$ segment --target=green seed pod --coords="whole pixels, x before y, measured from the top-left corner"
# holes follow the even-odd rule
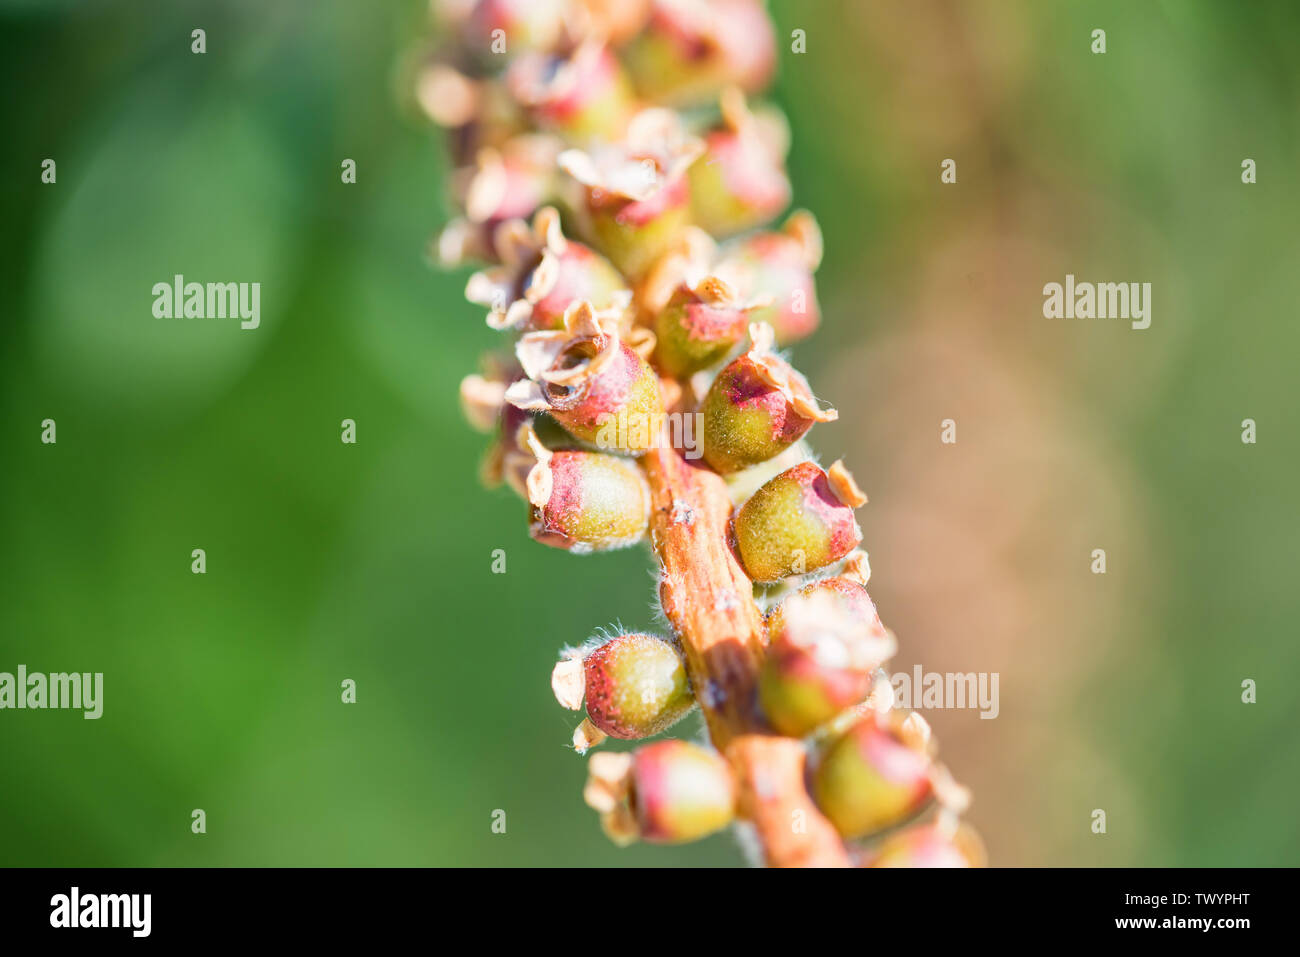
[[[820,589],[792,596],[781,605],[780,630],[772,636],[760,676],[759,695],[762,708],[771,726],[784,735],[801,737],[863,700],[872,688],[874,670],[895,652],[896,644],[891,634],[877,620],[860,617],[830,589]]]
[[[516,100],[525,107],[541,127],[564,136],[571,141],[616,137],[621,133],[633,111],[634,103],[633,92],[620,62],[602,41],[588,39],[568,53],[536,52],[519,57],[507,70],[505,84]]]
[[[739,88],[729,87],[721,97],[722,124],[703,135],[707,157],[690,168],[692,202],[695,222],[716,237],[727,236],[764,224],[779,214],[789,203],[791,188],[784,169],[784,160],[789,140],[788,124],[778,110],[768,106],[751,113]]]
[[[867,552],[856,549],[846,557],[841,571],[836,575],[809,582],[798,589],[796,595],[806,597],[826,595],[833,599],[841,614],[857,621],[865,622],[875,632],[886,631],[876,608],[865,587],[871,574]],[[769,642],[786,631],[785,608],[790,599],[786,599],[768,609],[765,615],[765,630]]]
[[[573,436],[602,450],[638,455],[656,446],[664,419],[658,376],[641,355],[621,336],[618,324],[622,312],[597,314],[587,302],[578,303],[566,312],[565,330],[528,333],[517,344],[517,355],[528,378],[514,382],[506,392],[506,401],[528,411],[546,412]]]
[[[885,840],[868,862],[868,866],[886,868],[976,868],[985,866],[987,858],[983,845],[975,831],[967,825],[959,825],[951,821],[941,820],[937,823],[909,829]]]
[[[586,246],[564,237],[556,207],[547,206],[537,211],[531,226],[519,218],[502,223],[495,231],[494,244],[500,264],[473,274],[466,285],[466,299],[490,307],[486,323],[493,329],[533,331],[562,329],[570,308],[581,302],[588,302],[596,316],[625,309],[631,301],[631,292],[613,265]]]
[[[682,284],[677,287],[655,320],[656,346],[655,358],[662,370],[675,378],[683,378],[722,360],[744,337],[750,307],[740,303],[726,284],[715,277],[709,277],[693,286]]]
[[[728,364],[712,383],[702,405],[704,421],[703,454],[709,465],[721,474],[729,474],[771,459],[801,439],[816,422],[834,421],[838,415],[834,409],[820,409],[805,378],[772,351],[773,335],[771,326],[753,323],[750,327],[751,349]]]
[[[643,539],[649,523],[650,493],[644,476],[635,464],[617,456],[585,451],[551,451],[542,446],[529,426],[525,426],[528,444],[537,461],[526,477],[526,489],[532,509],[530,533],[539,542],[578,553],[612,550],[636,544]]]
[[[682,740],[665,740],[642,747],[633,753],[598,752],[590,759],[588,781],[583,795],[588,804],[600,813],[606,833],[618,843],[625,844],[639,838],[656,843],[680,843],[698,840],[728,825],[734,820],[737,790],[729,763],[718,753]]]
[[[744,295],[764,299],[767,304],[754,311],[752,319],[769,323],[774,329],[777,344],[784,346],[805,338],[815,330],[821,320],[813,275],[822,257],[822,236],[814,218],[805,211],[797,211],[789,217],[781,230],[758,233],[728,244],[721,252],[721,259],[714,266],[716,273]]]
[[[580,195],[574,204],[586,221],[587,231],[600,249],[629,279],[638,279],[678,238],[690,219],[690,195],[687,171],[703,151],[702,141],[686,132],[678,116],[668,109],[646,109],[634,116],[621,142],[587,152],[571,148],[559,155],[559,166],[580,185]]]
[[[861,531],[853,516],[853,510],[867,501],[842,463],[837,461],[825,472],[814,463],[806,462],[787,470],[764,484],[737,512],[733,521],[735,541],[741,562],[749,576],[756,582],[770,582],[785,577],[814,571],[842,558],[861,541]]]
[[[595,647],[569,655],[557,664],[552,675],[552,688],[561,704],[575,711],[581,706],[585,695],[588,720],[593,728],[581,727],[574,741],[580,752],[607,736],[623,739],[640,739],[660,733],[673,725],[694,707],[682,652],[675,642],[658,636],[635,633],[619,634]]]
[[[928,726],[914,713],[903,720],[897,711],[885,716],[868,715],[830,743],[818,760],[812,774],[812,793],[818,805],[842,835],[848,838],[864,837],[900,823],[917,813],[933,795],[932,777],[934,766],[928,750]]]

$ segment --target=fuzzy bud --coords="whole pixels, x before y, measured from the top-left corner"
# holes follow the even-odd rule
[[[773,335],[770,325],[756,323],[750,327],[753,344],[750,350],[731,362],[713,381],[702,405],[704,420],[704,456],[709,465],[721,474],[729,474],[773,458],[802,438],[816,422],[834,421],[839,415],[832,409],[820,409],[805,378],[772,351]]]
[[[603,753],[592,756],[584,799],[600,814],[607,833],[618,843],[627,843],[638,838],[655,843],[680,843],[698,840],[728,825],[734,818],[737,793],[732,771],[727,761],[715,752],[685,741],[665,740],[642,747],[632,754]]]
[[[536,462],[526,477],[526,490],[532,509],[531,534],[538,542],[578,553],[611,550],[630,546],[642,540],[648,527],[651,494],[644,476],[634,464],[617,456],[581,451],[551,451],[542,446],[529,426],[524,426]]]
[[[568,309],[585,301],[598,313],[622,311],[632,298],[621,276],[608,261],[583,244],[567,239],[563,234],[557,209],[547,206],[537,212],[531,228],[521,220],[511,220],[498,226],[494,239],[500,265],[474,274],[468,281],[465,298],[491,308],[486,321],[493,329],[562,330]]]
[[[733,87],[724,92],[722,99],[722,124],[704,135],[705,156],[690,169],[692,199],[695,222],[716,237],[726,236],[769,222],[789,204],[791,188],[784,169],[784,158],[788,143],[788,128],[782,115],[772,107],[755,114],[750,111],[740,90]]]
[[[766,304],[755,310],[751,319],[768,323],[773,327],[777,344],[785,346],[807,337],[820,324],[820,311],[813,275],[822,257],[822,237],[815,220],[810,213],[801,210],[791,215],[780,232],[763,232],[725,247],[714,270],[744,295],[763,299]]]
[[[772,636],[760,679],[760,703],[771,726],[784,735],[801,737],[865,698],[872,688],[875,669],[895,652],[896,644],[891,634],[871,620],[855,615],[849,605],[825,589],[795,595],[783,602],[780,631]]]
[[[588,719],[602,734],[621,739],[638,739],[658,734],[673,725],[694,707],[682,652],[673,641],[653,635],[630,633],[616,636],[579,657],[569,657],[558,663],[552,677],[552,686],[560,703],[573,710],[581,706],[585,694]]]
[[[715,277],[709,277],[692,286],[679,285],[655,319],[656,361],[667,374],[681,379],[716,363],[727,355],[744,336],[751,306],[739,302],[726,284]]]
[[[649,25],[629,50],[629,64],[639,91],[644,97],[677,105],[697,104],[709,101],[730,83],[750,92],[761,89],[770,79],[776,64],[775,36],[761,0],[706,0],[696,3],[685,3],[680,0],[654,0]]]
[[[581,43],[568,57],[538,52],[523,55],[512,64],[506,76],[507,87],[540,126],[571,139],[610,139],[621,135],[633,111],[633,93],[622,66],[605,45],[597,40]]]
[[[587,152],[570,148],[559,155],[559,165],[581,186],[577,205],[597,246],[629,278],[639,278],[666,251],[673,246],[690,219],[690,195],[687,171],[703,150],[702,142],[687,133],[676,114],[664,109],[645,109],[633,118],[622,141]]]
[[[507,401],[528,411],[545,411],[576,438],[607,451],[638,454],[656,446],[663,420],[663,407],[658,376],[641,355],[620,335],[615,320],[597,316],[585,302],[569,310],[564,331],[530,333],[522,337],[517,346],[519,360],[529,378],[515,383],[505,392]]]
[[[986,866],[986,852],[977,834],[970,826],[942,821],[906,830],[885,840],[871,857],[867,866],[887,868],[974,868]]]
[[[812,793],[818,805],[842,835],[848,838],[864,837],[903,822],[918,812],[932,796],[933,763],[927,747],[928,736],[915,733],[916,723],[906,725],[914,716],[904,719],[896,711],[884,716],[868,715],[827,746],[817,762],[812,775]]]
[[[867,501],[841,463],[837,462],[827,471],[808,461],[788,469],[763,485],[737,512],[734,519],[735,542],[742,564],[753,581],[766,582],[814,571],[842,558],[861,542],[861,532],[852,511]]]

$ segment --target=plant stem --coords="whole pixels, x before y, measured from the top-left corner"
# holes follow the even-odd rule
[[[804,752],[800,741],[775,736],[766,728],[756,701],[757,677],[764,653],[762,617],[753,599],[753,586],[727,545],[731,504],[723,478],[704,467],[690,464],[664,442],[642,459],[652,492],[651,542],[661,564],[660,599],[663,612],[674,628],[686,654],[687,669],[713,743],[733,764],[741,790],[740,811],[753,824],[768,866],[848,866],[848,855],[836,832],[811,801],[804,783]]]

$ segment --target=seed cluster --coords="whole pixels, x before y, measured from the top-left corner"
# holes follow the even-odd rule
[[[743,819],[753,826],[770,864],[845,863],[887,866],[972,866],[984,858],[977,837],[956,820],[968,797],[935,760],[928,727],[920,715],[897,710],[882,666],[897,646],[866,590],[869,570],[854,512],[867,500],[840,461],[823,470],[803,440],[813,425],[837,418],[778,350],[808,336],[821,320],[813,279],[822,251],[814,217],[798,211],[774,229],[792,194],[784,167],[789,130],[779,110],[750,100],[766,86],[776,66],[776,38],[761,0],[447,0],[440,5],[446,44],[430,56],[418,82],[421,104],[450,134],[458,216],[435,245],[445,265],[479,262],[465,295],[487,309],[488,326],[515,336],[513,349],[461,383],[467,418],[493,436],[484,478],[513,487],[528,503],[531,535],[543,544],[583,554],[650,542],[665,570],[660,592],[674,635],[622,633],[565,653],[551,676],[558,702],[586,713],[572,740],[581,754],[610,738],[643,739],[664,731],[698,706],[704,709],[715,747],[675,740],[591,754],[585,797],[614,841],[693,841]],[[706,634],[699,621],[753,622],[750,649]],[[706,500],[690,490],[704,476],[724,492],[723,522],[709,524]],[[701,423],[699,452],[671,445],[694,432],[668,423],[688,416]],[[833,848],[784,838],[810,828],[832,836]]]

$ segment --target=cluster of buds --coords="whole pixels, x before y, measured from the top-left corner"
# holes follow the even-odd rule
[[[470,422],[492,434],[483,477],[512,489],[526,502],[531,536],[542,544],[582,554],[649,543],[661,566],[660,598],[671,635],[620,632],[563,652],[551,676],[557,701],[584,714],[572,735],[575,751],[590,754],[585,797],[614,841],[692,841],[746,819],[771,864],[818,862],[882,866],[974,866],[984,859],[977,837],[958,819],[968,797],[936,760],[927,723],[897,708],[882,667],[897,647],[866,590],[869,570],[855,513],[868,500],[841,461],[821,468],[804,440],[814,425],[838,418],[779,351],[808,336],[821,321],[814,283],[823,243],[812,214],[798,210],[776,226],[792,195],[784,167],[790,129],[778,109],[755,100],[775,72],[777,43],[762,0],[438,0],[444,43],[427,59],[417,84],[420,104],[447,131],[456,168],[451,191],[458,213],[433,244],[445,266],[474,265],[465,294],[513,344],[461,384],[461,399]],[[709,743],[662,740],[629,751],[610,749],[607,740],[637,741],[661,734],[698,707],[705,714]],[[672,417],[700,423],[698,455],[673,444]],[[810,838],[771,809],[818,816]]]

